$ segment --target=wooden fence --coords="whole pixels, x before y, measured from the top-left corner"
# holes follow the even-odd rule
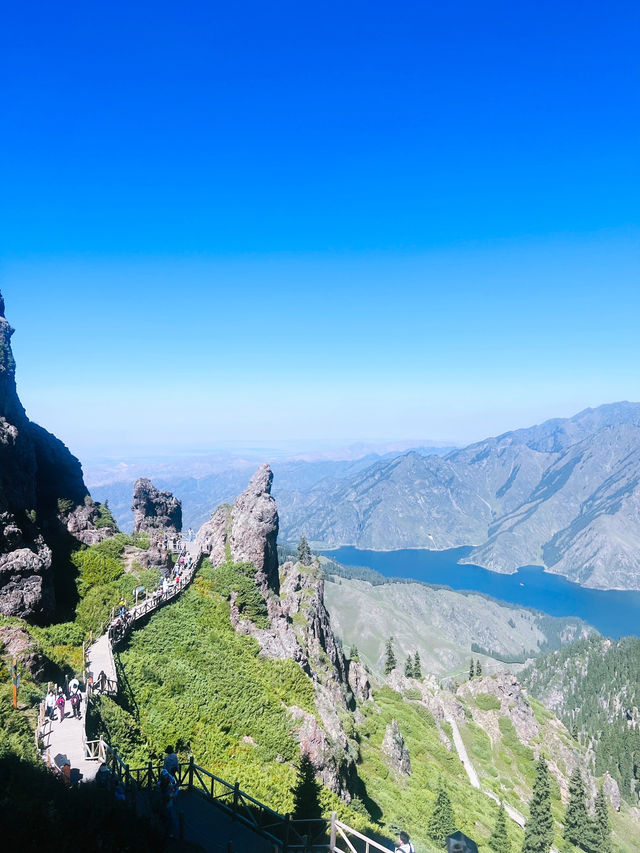
[[[370,838],[337,819],[336,813],[332,814],[331,819],[294,819],[289,815],[281,815],[240,789],[239,783],[232,784],[196,764],[192,755],[189,762],[180,763],[174,777],[182,790],[195,793],[236,820],[247,826],[272,843],[277,851],[284,853],[371,853],[375,851],[389,852],[389,848]],[[86,758],[100,761],[107,766],[116,779],[124,785],[127,797],[133,802],[137,791],[151,791],[158,782],[163,765],[149,760],[146,766],[132,769],[106,742],[101,739],[86,743]]]

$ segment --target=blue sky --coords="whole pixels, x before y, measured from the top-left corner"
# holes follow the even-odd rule
[[[432,438],[465,441],[616,399],[640,399],[638,319],[640,207],[637,31],[640,15],[635,3],[598,4],[414,3],[128,4],[114,3],[103,9],[37,3],[7,11],[0,49],[4,86],[0,143],[0,283],[13,325],[20,392],[30,414],[84,455],[213,447],[230,439]]]

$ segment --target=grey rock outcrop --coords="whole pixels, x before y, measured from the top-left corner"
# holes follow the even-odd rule
[[[404,776],[409,776],[411,772],[410,754],[397,722],[394,718],[386,728],[385,735],[382,742],[382,749],[389,759],[391,768],[397,773]]]
[[[217,566],[224,562],[228,552],[234,562],[251,562],[256,570],[256,581],[264,595],[269,590],[277,594],[279,590],[277,539],[279,524],[277,508],[271,493],[273,475],[269,464],[262,464],[254,475],[246,488],[236,499],[231,508],[219,507],[197,533],[197,541],[203,553],[207,554],[213,565]]]
[[[264,598],[268,617],[268,627],[259,627],[242,616],[233,592],[230,601],[230,617],[235,629],[256,638],[265,657],[296,660],[313,682],[318,718],[300,709],[290,709],[296,724],[301,750],[309,755],[320,780],[346,801],[350,800],[349,786],[356,774],[357,743],[349,741],[340,717],[356,707],[356,701],[370,697],[371,689],[365,671],[353,668],[352,681],[358,692],[357,700],[350,685],[347,661],[334,635],[324,601],[324,583],[319,565],[306,566],[288,561],[278,568],[277,550],[278,514],[271,490],[273,476],[269,465],[262,465],[232,506],[219,507],[199,530],[196,539],[198,546],[215,567],[230,559],[236,562],[251,562],[255,568],[255,581]]]
[[[617,781],[611,777],[608,771],[605,774],[603,782],[603,789],[604,793],[611,805],[616,811],[620,811],[621,805],[621,797],[619,787]]]
[[[157,489],[148,478],[139,478],[134,485],[133,501],[131,509],[134,513],[134,532],[152,534],[158,532],[175,537],[182,531],[182,505],[180,500],[173,496],[170,492]]]
[[[96,532],[97,508],[87,506],[86,517],[80,519],[76,514],[78,508],[85,508],[85,500],[89,495],[83,480],[81,465],[60,440],[29,420],[17,394],[14,359],[11,347],[11,338],[14,331],[4,317],[4,301],[0,294],[0,613],[30,619],[44,619],[55,613],[54,573],[71,570],[63,560],[55,561],[56,553],[71,549],[67,537],[78,534],[79,541],[86,541],[86,537],[106,535],[108,531]]]
[[[348,660],[348,684],[357,702],[362,703],[372,700],[373,695],[371,686],[367,672],[363,664],[360,661]]]

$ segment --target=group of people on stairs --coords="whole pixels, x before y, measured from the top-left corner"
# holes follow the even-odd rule
[[[45,697],[45,717],[53,722],[55,719],[55,711],[58,710],[60,724],[64,721],[66,714],[66,702],[70,701],[72,716],[81,719],[81,715],[82,695],[80,689],[80,684],[77,678],[73,677],[71,681],[65,680],[65,686],[57,686],[57,692],[50,686]]]

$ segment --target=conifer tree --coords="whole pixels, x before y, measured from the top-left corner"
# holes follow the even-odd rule
[[[476,662],[476,673],[475,671],[476,676],[481,676],[482,674],[482,668],[479,659]]]
[[[473,680],[475,673],[474,662],[472,658],[470,662],[469,676],[469,680]]]
[[[536,764],[536,773],[530,806],[530,817],[526,823],[522,853],[549,853],[553,838],[553,819],[551,811],[551,803],[549,779],[547,766],[542,754]]]
[[[417,649],[414,656],[413,669],[413,677],[417,679],[422,679],[421,660]]]
[[[578,735],[579,735],[577,723],[574,719],[571,730],[571,735],[574,740],[578,741]]]
[[[385,657],[384,674],[387,675],[396,667],[397,663],[393,649],[393,637],[389,637],[386,644]]]
[[[315,773],[313,765],[308,755],[303,753],[297,768],[297,777],[295,785],[291,790],[294,802],[292,817],[296,819],[316,819],[322,816],[321,808],[319,800],[320,790],[320,785],[315,778]]]
[[[306,537],[303,535],[300,539],[298,544],[297,553],[298,561],[304,565],[311,565],[312,559],[312,554]]]
[[[506,816],[504,806],[501,801],[498,812],[495,826],[489,841],[489,845],[495,853],[511,853],[511,844],[507,833]]]
[[[413,660],[411,656],[412,655],[408,655],[405,662],[404,673],[405,677],[412,678],[414,674],[413,664]]]
[[[357,647],[355,644],[350,647],[349,658],[354,661],[359,661],[359,652]]]
[[[440,781],[432,813],[429,819],[427,827],[427,833],[431,839],[441,846],[444,845],[446,837],[456,830],[455,818],[450,799],[442,782]]]
[[[588,848],[591,827],[586,805],[586,801],[584,783],[579,769],[577,766],[572,774],[569,784],[569,797],[564,820],[564,838],[583,850]]]
[[[611,829],[608,811],[607,800],[603,789],[601,786],[596,797],[595,808],[595,817],[593,822],[592,843],[592,847],[593,853],[612,853]]]

